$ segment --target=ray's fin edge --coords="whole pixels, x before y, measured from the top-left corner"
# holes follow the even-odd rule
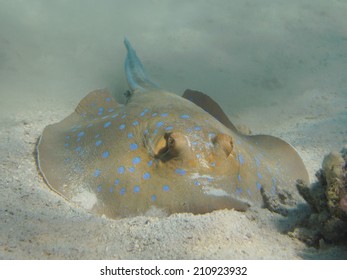
[[[217,102],[207,95],[198,91],[186,89],[182,97],[192,102],[210,114],[228,128],[239,135],[246,140],[262,150],[273,155],[277,158],[281,158],[282,164],[286,166],[287,172],[298,179],[302,179],[305,183],[309,184],[309,176],[304,163],[297,150],[292,145],[277,137],[268,135],[245,135],[238,131],[238,130],[229,119]]]

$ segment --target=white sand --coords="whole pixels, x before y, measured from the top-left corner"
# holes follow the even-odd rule
[[[81,98],[93,89],[107,87],[120,94],[126,90],[123,68],[124,50],[121,44],[125,34],[129,37],[152,77],[163,87],[180,94],[187,88],[198,89],[209,94],[221,104],[234,123],[247,125],[255,133],[264,133],[281,137],[297,148],[307,166],[312,180],[325,154],[332,150],[340,150],[347,142],[347,79],[346,28],[347,4],[337,1],[307,1],[305,5],[298,1],[249,1],[220,1],[219,5],[201,1],[179,4],[175,1],[137,1],[110,3],[94,6],[93,1],[49,3],[37,0],[15,5],[15,1],[3,1],[0,5],[0,158],[0,259],[240,259],[294,259],[347,258],[346,248],[329,246],[319,249],[310,248],[284,234],[307,209],[303,204],[298,211],[285,218],[264,209],[253,209],[246,213],[225,210],[203,215],[180,214],[159,218],[140,217],[120,220],[110,220],[89,214],[75,207],[48,189],[36,169],[34,154],[35,142],[46,125],[59,121],[70,113]]]

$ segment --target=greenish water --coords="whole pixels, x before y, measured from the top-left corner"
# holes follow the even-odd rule
[[[25,258],[54,259],[123,259],[178,259],[201,258],[236,259],[234,258],[269,259],[346,259],[346,247],[331,247],[323,243],[320,249],[308,248],[283,234],[293,223],[294,215],[288,219],[270,214],[264,209],[246,215],[235,211],[211,213],[205,216],[179,215],[148,221],[147,216],[111,222],[75,208],[50,191],[38,173],[34,155],[35,145],[45,126],[59,121],[70,114],[87,93],[98,88],[109,88],[119,99],[128,88],[123,68],[126,51],[123,45],[124,35],[131,41],[151,78],[163,88],[181,95],[186,88],[201,90],[214,98],[223,108],[234,124],[245,125],[243,130],[277,136],[292,144],[299,152],[313,181],[325,155],[347,144],[347,0],[261,0],[189,0],[99,0],[0,0],[0,156],[1,160],[0,193],[0,258],[21,259]]]
[[[121,95],[127,88],[123,70],[124,50],[123,39],[126,35],[137,51],[152,79],[165,88],[181,95],[186,88],[198,89],[213,96],[228,112],[237,113],[250,106],[266,106],[290,101],[307,91],[314,90],[347,94],[347,31],[346,27],[347,1],[286,1],[282,0],[246,1],[242,0],[192,1],[159,0],[145,1],[78,0],[70,1],[52,1],[40,0],[20,1],[0,0],[0,7],[0,115],[10,115],[25,108],[35,110],[39,108],[53,110],[57,107],[73,108],[78,101],[90,91],[97,88],[109,88],[117,95]]]

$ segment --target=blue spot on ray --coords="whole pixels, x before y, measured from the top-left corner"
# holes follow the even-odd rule
[[[262,186],[259,182],[256,182],[257,189],[259,190],[263,187]]]
[[[132,162],[135,166],[135,164],[139,164],[141,162],[141,158],[140,157],[136,157],[134,158],[133,158]]]
[[[110,187],[109,192],[112,193],[114,192],[114,187]]]
[[[68,134],[65,138],[66,139],[70,139],[71,138]]]
[[[100,184],[97,188],[97,192],[101,192],[102,188],[102,186]]]
[[[128,133],[128,136],[126,136],[130,139],[133,138],[133,133]]]
[[[102,115],[104,112],[104,108],[102,107],[101,106],[98,110],[98,115]]]
[[[130,150],[136,150],[138,147],[139,146],[135,143],[131,143],[130,146]]]
[[[140,186],[134,186],[134,192],[137,193],[140,191]]]
[[[96,146],[100,146],[102,143],[102,141],[101,140],[97,140],[95,143]]]
[[[113,119],[115,118],[120,114],[117,113],[113,115],[112,116],[111,118]]]
[[[80,137],[84,136],[84,131],[82,131],[76,135],[78,136],[76,137]]]
[[[241,175],[239,173],[237,176],[239,183],[241,180]]]
[[[121,188],[119,193],[121,194],[119,195],[124,195],[126,191],[127,190],[123,187],[124,188]]]
[[[98,169],[96,169],[94,173],[94,177],[98,177],[101,173],[102,172]]]
[[[151,167],[153,163],[153,160],[151,160],[148,162],[148,166]]]
[[[201,129],[201,127],[199,126],[194,126],[194,130],[196,131],[200,131]]]
[[[110,126],[111,124],[111,122],[109,121],[104,124],[104,128],[106,128]]]
[[[164,122],[160,121],[161,122],[157,122],[156,127],[158,128],[164,125]]]
[[[120,181],[119,179],[116,179],[114,183],[114,185],[118,185]]]
[[[135,170],[135,168],[134,167],[130,167],[128,168],[129,172],[133,173]]]
[[[121,124],[119,127],[120,130],[122,130],[127,126],[125,124]]]
[[[138,121],[134,121],[133,124],[135,126],[136,126],[140,123]]]
[[[151,175],[150,177],[150,173],[146,172],[143,174],[143,179],[147,180],[150,179]]]
[[[167,126],[165,129],[166,131],[173,130],[173,126]]]
[[[105,100],[106,102],[110,102],[111,98],[107,97]]]
[[[262,179],[262,176],[260,172],[257,172],[257,175],[259,179]]]
[[[108,151],[104,151],[102,154],[103,159],[104,158],[108,158],[110,153]]]
[[[118,170],[117,170],[119,174],[123,174],[125,170],[124,166],[122,166],[118,167]]]
[[[157,116],[157,113],[153,113],[152,116],[153,117]]]
[[[156,195],[152,195],[151,198],[152,201],[156,201],[157,198]]]
[[[140,114],[141,118],[142,117],[150,110],[146,108],[145,108]]]
[[[239,162],[241,165],[244,164],[244,159],[241,153],[240,155],[239,153],[238,158]]]
[[[184,114],[180,116],[180,118],[184,119],[188,119],[191,117],[188,115]]]
[[[169,190],[169,186],[167,185],[165,185],[162,187],[163,191],[168,192]]]
[[[178,168],[176,168],[175,171],[176,174],[181,175],[182,175],[182,176],[186,174],[186,170]]]
[[[168,113],[162,113],[161,116],[164,117],[168,116]]]

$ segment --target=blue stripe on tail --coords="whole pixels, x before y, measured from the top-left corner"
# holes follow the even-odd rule
[[[127,55],[125,61],[125,72],[128,84],[132,92],[137,91],[143,92],[154,88],[158,88],[158,85],[157,85],[149,79],[140,60],[137,55],[135,51],[132,47],[129,41],[125,37],[124,42],[127,49]]]

